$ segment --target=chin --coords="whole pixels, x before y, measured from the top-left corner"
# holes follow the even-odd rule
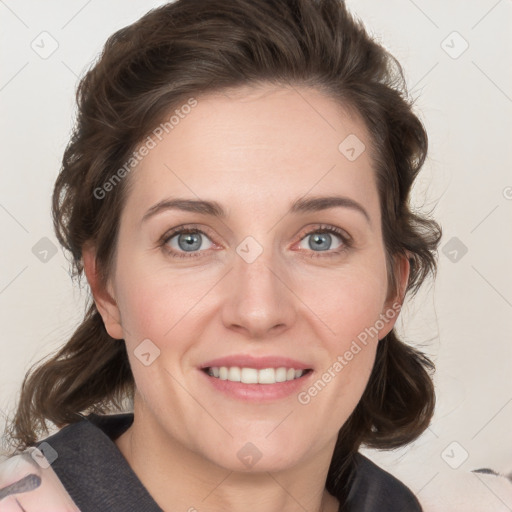
[[[249,441],[245,436],[243,440],[233,440],[229,444],[225,444],[221,452],[213,453],[208,457],[211,461],[229,471],[244,473],[275,472],[289,469],[300,464],[305,455],[297,446],[285,442],[281,437],[271,442],[263,436],[260,438],[253,438],[253,441]],[[311,445],[310,441],[304,440],[302,447]]]

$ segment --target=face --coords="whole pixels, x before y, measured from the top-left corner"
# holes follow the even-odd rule
[[[121,218],[116,258],[107,289],[115,303],[94,296],[111,337],[124,338],[137,388],[136,400],[151,431],[222,467],[239,471],[246,469],[244,455],[260,457],[257,470],[278,470],[300,464],[326,450],[332,450],[339,430],[359,402],[372,369],[378,340],[390,331],[398,314],[394,300],[387,299],[388,286],[378,193],[370,152],[370,138],[362,121],[346,112],[332,99],[312,89],[267,87],[234,89],[224,94],[197,97],[197,105],[154,146],[129,175],[130,186]],[[295,380],[272,383],[285,377]]]

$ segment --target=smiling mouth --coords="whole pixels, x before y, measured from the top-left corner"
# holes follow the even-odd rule
[[[292,368],[281,367],[277,368],[270,368],[258,369],[245,367],[241,368],[236,366],[230,367],[222,366],[224,367],[209,367],[201,369],[209,376],[221,380],[227,380],[233,382],[238,382],[244,384],[274,384],[289,381],[297,380],[312,372],[312,369],[300,370]]]

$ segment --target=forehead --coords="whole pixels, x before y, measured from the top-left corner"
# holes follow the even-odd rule
[[[378,209],[374,174],[370,152],[370,137],[362,120],[331,98],[312,88],[262,86],[238,88],[196,98],[197,104],[192,108],[182,109],[178,105],[168,117],[178,110],[171,129],[169,124],[159,139],[152,134],[153,146],[136,166],[130,177],[130,191],[126,201],[135,209],[147,208],[166,197],[172,195],[214,199],[234,205],[250,207],[253,213],[267,211],[270,204],[288,203],[308,193],[319,195],[342,193],[367,204],[369,210]]]

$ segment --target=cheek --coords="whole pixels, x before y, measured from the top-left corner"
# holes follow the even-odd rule
[[[121,313],[123,328],[131,343],[135,343],[139,338],[146,338],[163,341],[177,332],[185,324],[189,325],[201,313],[201,299],[209,289],[213,287],[217,279],[212,278],[211,273],[209,277],[191,269],[177,273],[170,272],[165,268],[149,268],[144,264],[138,264],[132,259],[129,267],[119,264],[118,285],[117,290],[119,298],[118,303]]]
[[[331,274],[324,279],[303,281],[301,295],[314,314],[325,323],[327,335],[323,337],[329,340],[334,347],[341,349],[348,343],[366,329],[375,325],[382,310],[386,292],[386,277],[368,267],[358,269],[350,268],[335,275]]]
[[[373,271],[366,267],[358,272],[354,271],[339,274],[336,279],[325,280],[322,287],[310,287],[308,292],[304,291],[304,296],[309,296],[308,303],[314,305],[314,315],[322,320],[322,325],[327,327],[322,329],[322,348],[328,352],[326,363],[319,377],[336,391],[333,399],[338,403],[339,411],[349,412],[356,404],[364,390],[372,369],[378,344],[379,332],[382,328],[381,314],[386,290],[385,274]]]
[[[372,280],[353,277],[340,280],[335,286],[329,286],[326,290],[330,296],[318,313],[329,327],[322,339],[322,347],[327,353],[324,365],[310,388],[305,390],[299,397],[299,404],[313,404],[316,415],[328,417],[328,427],[334,432],[344,424],[359,402],[366,387],[373,368],[379,338],[377,322],[381,311],[382,303],[379,289],[376,290]]]
[[[128,263],[119,260],[116,292],[124,326],[128,335],[132,332],[148,336],[152,334],[160,339],[182,319],[187,323],[202,310],[204,315],[208,315],[207,306],[215,297],[215,285],[219,286],[219,273],[211,269],[189,268],[170,273],[168,268],[150,268],[140,260],[138,265],[135,258]],[[317,269],[306,271],[297,269],[295,275],[284,276],[294,293],[290,294],[288,306],[300,309],[305,305],[310,312],[310,322],[324,323],[332,338],[341,341],[357,336],[362,330],[375,324],[383,304],[387,287],[385,265],[365,265],[348,266],[335,272]],[[202,300],[208,292],[208,300]]]

